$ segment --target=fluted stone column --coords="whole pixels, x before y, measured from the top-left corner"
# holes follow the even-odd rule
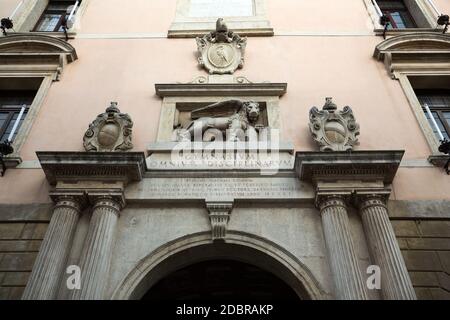
[[[390,222],[387,208],[382,196],[374,196],[362,197],[360,204],[360,213],[362,217],[363,225],[368,242],[372,257],[381,270],[381,291],[384,299],[403,300],[415,300],[417,298],[403,258],[394,232]]]
[[[31,274],[22,297],[25,300],[45,300],[56,299],[60,283],[71,247],[73,238],[79,218],[81,209],[81,204],[73,196],[60,197],[55,206],[52,217],[37,257]]]
[[[364,300],[368,299],[365,282],[363,280],[357,257],[352,240],[346,206],[344,199],[339,196],[330,196],[320,200],[319,205],[322,218],[322,222],[326,245],[334,283],[336,299],[345,300]]]
[[[105,197],[99,197],[95,202],[88,232],[81,255],[79,264],[81,272],[81,288],[78,290],[73,290],[72,299],[77,300],[94,300],[105,299],[105,291],[109,274],[109,270],[116,227],[122,205],[111,197]]]

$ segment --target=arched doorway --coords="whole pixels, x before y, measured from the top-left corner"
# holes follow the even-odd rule
[[[203,232],[182,237],[167,243],[150,253],[132,268],[113,292],[112,299],[141,299],[149,293],[161,281],[174,274],[178,271],[203,262],[220,261],[233,261],[255,267],[267,273],[281,281],[296,293],[297,299],[323,299],[327,296],[310,270],[289,252],[276,244],[260,237],[242,232],[230,231],[227,235],[226,242],[212,242],[210,233]]]
[[[197,263],[191,265],[175,271],[161,280],[156,284],[143,296],[142,300],[158,301],[163,300],[203,301],[220,302],[229,300],[250,301],[297,301],[299,298],[295,291],[277,276],[258,267],[247,263],[231,260],[210,260]]]

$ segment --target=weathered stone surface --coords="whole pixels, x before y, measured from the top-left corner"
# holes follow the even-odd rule
[[[20,239],[21,234],[24,227],[24,223],[0,223],[0,239]]]
[[[408,246],[407,239],[401,238],[397,238],[398,246],[399,244],[400,249],[408,249]]]
[[[24,228],[22,232],[21,239],[27,239],[40,240],[44,238],[48,225],[48,223],[27,223]]]
[[[42,241],[38,240],[33,240],[27,241],[21,240],[13,241],[9,240],[7,241],[0,241],[0,252],[23,252],[38,251],[40,247]]]
[[[33,265],[36,258],[37,253],[5,253],[2,258],[0,262],[0,271],[31,271]]]
[[[450,292],[450,275],[446,273],[442,272],[438,272],[437,275],[439,282],[440,287]]]
[[[398,239],[401,240],[405,240],[407,243],[407,248],[415,250],[449,250],[450,252],[450,239],[448,238],[409,238],[407,239]]]
[[[444,271],[448,274],[450,274],[450,251],[438,251],[439,259],[443,268],[443,272]]]
[[[450,221],[421,221],[417,224],[423,236],[432,237],[449,237],[450,239]]]
[[[412,282],[414,286],[428,287],[439,286],[439,281],[437,275],[437,273],[431,272],[409,272],[410,277]]]
[[[403,256],[406,264],[409,271],[441,271],[441,265],[437,253],[433,251],[402,251]]]
[[[146,179],[139,183],[131,184],[125,191],[126,198],[130,201],[157,200],[199,200],[210,199],[214,200],[227,199],[247,199],[270,200],[284,199],[289,200],[299,200],[312,199],[314,194],[312,188],[309,184],[302,183],[295,178],[285,177],[274,177],[270,178],[260,177],[234,178],[173,178],[169,177],[165,178],[156,178]]]
[[[24,286],[26,285],[30,275],[30,272],[10,272],[6,273],[4,278],[2,282],[1,281],[2,286]]]
[[[381,291],[384,299],[393,300],[413,300],[417,299],[410,277],[399,247],[397,241],[395,234],[390,222],[388,213],[383,196],[375,195],[368,195],[360,198],[360,212],[369,247],[375,264],[379,266],[381,270]]]
[[[21,287],[11,287],[11,289],[9,295],[9,299],[13,300],[17,300],[21,299],[22,296],[25,288],[24,286],[19,286]]]
[[[446,219],[444,218],[450,219],[450,201],[444,200],[435,200],[405,201],[391,200],[388,204],[391,219],[392,218],[418,218],[431,219],[431,218]]]
[[[335,286],[335,298],[341,300],[364,300],[368,299],[367,290],[360,271],[361,271],[354,247],[345,203],[342,197],[335,196],[324,198],[319,202],[323,228],[330,264],[333,275],[333,279]]]
[[[416,287],[415,289],[417,296],[419,300],[432,300],[433,298],[429,289],[430,288],[426,288]]]
[[[418,229],[415,221],[405,221],[391,220],[391,223],[395,233],[397,237],[403,237],[420,236],[419,229]]]
[[[444,290],[440,288],[430,288],[429,290],[431,294],[432,299],[435,300],[450,300],[450,292]]]
[[[0,221],[17,222],[28,221],[32,221],[49,222],[51,217],[52,209],[53,204],[49,203],[47,204],[17,204],[13,205],[9,204],[0,204]],[[0,231],[0,238],[2,233]],[[0,226],[1,229],[1,223]]]

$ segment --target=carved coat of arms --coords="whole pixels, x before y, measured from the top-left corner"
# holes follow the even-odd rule
[[[205,68],[210,74],[231,74],[238,68],[242,68],[244,63],[244,55],[247,39],[240,36],[232,31],[229,31],[222,18],[218,18],[216,25],[216,30],[207,34],[201,38],[196,38],[199,56],[198,58],[199,64]]]
[[[111,105],[90,124],[84,136],[83,143],[84,141],[84,147],[86,151],[100,151],[104,152],[109,151],[125,151],[133,148],[132,139],[132,131],[133,123],[129,115],[121,113],[117,106],[117,102],[111,102]]]
[[[332,102],[332,98],[326,98],[326,103],[321,111],[317,107],[313,107],[310,111],[310,122],[309,127],[314,140],[318,143],[321,151],[345,151],[352,150],[354,146],[358,144],[359,126],[356,122],[351,107],[346,106],[341,110],[337,111],[337,106]]]

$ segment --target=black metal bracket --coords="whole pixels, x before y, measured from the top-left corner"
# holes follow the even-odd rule
[[[381,16],[379,21],[380,25],[384,26],[383,37],[385,39],[386,39],[386,35],[388,28],[390,24],[390,22],[389,18],[385,15]]]
[[[0,21],[0,29],[1,29],[4,36],[7,36],[7,29],[12,29],[13,27],[13,23],[11,19],[9,18],[2,18]]]
[[[450,141],[446,139],[442,140],[441,139],[441,144],[438,148],[438,150],[442,153],[449,155],[450,155]],[[446,170],[447,175],[450,175],[450,167],[449,169],[450,164],[450,160],[449,158],[446,162],[446,163],[444,166],[445,172]]]
[[[2,170],[0,174],[0,176],[2,176],[3,177],[6,171],[6,166],[4,160],[4,156],[11,154],[14,152],[14,148],[12,146],[10,141],[9,140],[5,140],[7,141],[0,143],[0,163]]]
[[[443,33],[444,34],[446,33],[449,27],[450,23],[450,19],[449,15],[445,15],[443,14],[438,17],[438,22],[437,20],[438,25],[444,26]]]

